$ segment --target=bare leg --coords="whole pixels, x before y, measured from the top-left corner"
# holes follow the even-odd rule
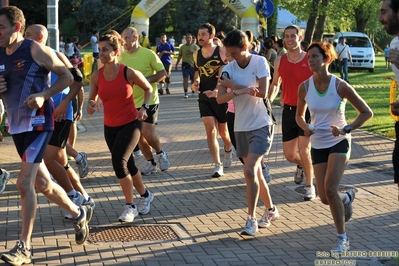
[[[217,138],[218,131],[217,126],[217,121],[215,117],[209,116],[205,116],[207,117],[202,117],[206,132],[208,145],[214,163],[220,163],[220,157],[219,144]]]

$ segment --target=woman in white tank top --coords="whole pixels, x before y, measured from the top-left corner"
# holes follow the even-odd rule
[[[313,76],[299,86],[296,119],[297,123],[305,132],[305,136],[311,136],[311,152],[318,195],[323,203],[329,205],[337,232],[337,245],[330,251],[339,253],[350,249],[349,242],[345,229],[345,222],[351,218],[352,212],[352,203],[355,197],[355,190],[351,189],[344,193],[338,193],[339,185],[350,156],[350,132],[360,127],[373,115],[371,109],[366,103],[349,84],[328,72],[328,66],[338,57],[331,43],[314,43],[309,46],[307,54],[310,68],[313,72]],[[345,119],[345,106],[347,100],[358,112],[357,117],[348,125]],[[305,112],[307,106],[311,115],[310,125],[305,120]]]

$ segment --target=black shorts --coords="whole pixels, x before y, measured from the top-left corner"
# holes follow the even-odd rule
[[[300,128],[296,122],[296,106],[294,106],[284,105],[283,109],[282,120],[282,130],[283,142],[291,141],[299,136],[305,136],[304,131]],[[307,108],[305,115],[305,121],[309,122],[310,120],[310,114]]]
[[[216,120],[220,123],[227,123],[226,114],[228,106],[228,104],[227,103],[219,104],[216,102],[216,99],[211,99],[208,101],[202,100],[198,100],[200,113],[200,117],[212,116],[216,118]]]
[[[147,119],[142,122],[153,124],[157,125],[158,115],[159,108],[159,104],[154,104],[156,105],[149,105],[149,109],[147,111]],[[142,108],[137,108],[137,110],[140,110]]]
[[[60,122],[54,122],[54,130],[51,138],[48,144],[49,145],[58,147],[63,149],[66,145],[68,138],[72,121],[68,120],[63,120]]]
[[[44,152],[51,137],[53,131],[29,131],[31,132],[26,132],[12,135],[13,140],[18,153],[22,161],[30,163],[41,163],[43,159]]]
[[[312,162],[313,165],[328,162],[328,158],[330,154],[335,153],[347,154],[349,160],[351,148],[350,142],[346,139],[345,139],[329,148],[319,149],[311,148],[311,152]]]

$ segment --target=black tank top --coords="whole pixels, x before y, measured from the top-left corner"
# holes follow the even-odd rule
[[[219,71],[220,67],[224,64],[220,56],[219,46],[217,46],[214,51],[212,55],[208,58],[204,58],[202,54],[202,48],[199,50],[197,58],[197,63],[200,79],[200,92],[202,92],[208,90],[212,90],[216,89]],[[207,96],[202,93],[199,93],[199,100],[210,100]]]

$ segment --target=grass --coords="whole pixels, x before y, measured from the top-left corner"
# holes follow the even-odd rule
[[[374,73],[371,73],[366,70],[350,70],[349,77],[350,84],[355,87],[356,90],[359,94],[367,103],[373,111],[374,117],[368,121],[363,127],[363,129],[383,136],[393,136],[395,121],[390,116],[389,109],[390,89],[390,80],[385,79],[386,76],[394,77],[392,70],[385,67],[385,60],[383,54],[376,55],[376,61]],[[352,121],[357,116],[357,112],[348,102],[346,114],[348,122]]]

